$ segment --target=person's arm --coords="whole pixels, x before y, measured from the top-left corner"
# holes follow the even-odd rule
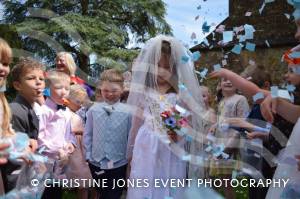
[[[9,148],[10,145],[6,143],[1,143],[0,146],[0,155],[1,153],[0,160],[0,165],[5,164],[6,164],[8,160],[7,159],[8,154],[4,151],[8,148]]]
[[[293,104],[283,99],[278,98],[277,109],[277,113],[287,120],[295,124],[300,116],[300,106],[298,105]]]
[[[261,107],[261,112],[264,118],[269,122],[273,123],[274,119],[273,114],[278,114],[288,121],[294,123],[296,123],[298,119],[300,116],[300,107],[299,105],[295,105],[289,102],[284,99],[280,98],[273,98],[270,96],[269,96],[262,102]]]
[[[212,72],[209,76],[209,78],[213,78],[217,77],[221,78],[225,78],[229,80],[230,80],[234,87],[235,87],[245,95],[248,97],[252,98],[256,93],[261,92],[266,96],[269,92],[265,90],[261,89],[256,85],[250,81],[227,69],[223,68],[218,71],[216,71]],[[263,100],[258,100],[257,103],[261,102]]]
[[[144,123],[143,114],[143,110],[140,108],[138,108],[134,115],[132,117],[132,121],[131,128],[129,134],[127,148],[126,158],[127,158],[129,162],[131,161],[135,140],[136,137],[139,129],[142,125]]]

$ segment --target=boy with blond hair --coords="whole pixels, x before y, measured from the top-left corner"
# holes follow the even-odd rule
[[[99,188],[98,191],[102,199],[119,199],[122,194],[123,188],[117,187],[114,189],[113,180],[125,179],[127,163],[126,154],[128,136],[131,126],[131,116],[126,105],[120,102],[121,95],[123,91],[123,84],[124,80],[122,74],[118,71],[114,69],[110,69],[102,72],[100,79],[100,88],[104,101],[100,103],[96,103],[91,107],[87,113],[87,118],[84,135],[84,145],[86,149],[86,158],[89,163],[89,165],[93,178],[97,180],[107,179],[108,188]]]

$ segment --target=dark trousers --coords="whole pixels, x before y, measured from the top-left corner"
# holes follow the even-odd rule
[[[93,179],[98,180],[96,181],[100,180],[107,179],[107,184],[106,182],[107,187],[97,187],[97,192],[98,190],[101,199],[120,199],[122,193],[125,188],[116,186],[116,180],[121,179],[125,180],[126,175],[126,171],[127,165],[125,165],[115,169],[112,169],[104,170],[100,168],[89,163],[89,168],[90,168]]]
[[[63,190],[62,187],[46,187],[43,193],[42,198],[43,199],[61,199],[62,197]]]

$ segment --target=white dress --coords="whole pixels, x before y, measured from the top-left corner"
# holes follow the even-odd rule
[[[299,118],[293,129],[293,130],[286,147],[280,155],[279,159],[279,163],[274,174],[273,179],[283,179],[288,180],[287,184],[284,188],[281,182],[280,187],[270,187],[267,194],[266,199],[300,199],[300,171],[298,171],[297,160],[293,157],[300,154],[300,147],[299,143],[300,139],[300,118]]]
[[[137,179],[146,179],[149,183],[149,188],[145,183],[143,188],[134,187],[128,187],[127,199],[163,199],[167,197],[171,197],[174,199],[183,199],[182,195],[183,191],[182,188],[171,188],[170,186],[164,187],[161,182],[156,188],[154,185],[154,179],[161,179],[165,182],[169,179],[186,179],[186,163],[182,161],[180,155],[176,154],[171,150],[170,145],[164,141],[168,140],[166,133],[162,132],[161,123],[159,122],[160,118],[160,113],[175,105],[176,101],[176,94],[172,93],[159,96],[158,94],[153,100],[146,99],[144,111],[144,122],[138,131],[135,141],[131,165],[130,180]],[[184,147],[184,139],[180,143],[176,143],[177,146]]]

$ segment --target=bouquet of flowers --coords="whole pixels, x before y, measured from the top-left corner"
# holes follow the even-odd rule
[[[188,130],[188,120],[187,118],[189,114],[188,111],[178,105],[174,106],[176,107],[171,107],[170,109],[166,110],[161,113],[160,114],[163,124],[164,128],[166,128],[168,134],[173,141],[178,141],[177,135],[178,135],[182,136],[186,134]]]

